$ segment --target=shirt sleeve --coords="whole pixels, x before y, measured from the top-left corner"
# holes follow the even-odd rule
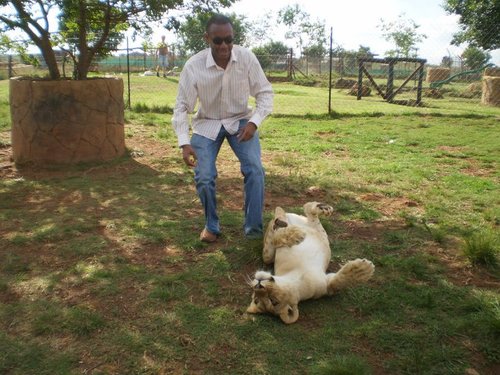
[[[179,82],[178,93],[172,119],[172,125],[177,136],[178,140],[178,145],[182,146],[190,143],[189,128],[190,130],[189,118],[189,114],[193,112],[197,99],[197,93],[195,80],[193,75],[188,67],[185,67],[181,73]]]
[[[249,76],[250,94],[256,99],[256,108],[252,116],[248,121],[255,123],[258,127],[272,111],[274,94],[271,85],[266,76],[256,56],[252,52],[251,56],[251,60],[249,72]]]

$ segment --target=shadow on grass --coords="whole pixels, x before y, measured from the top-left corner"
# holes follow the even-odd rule
[[[438,259],[421,253],[429,239],[424,229],[417,226],[409,228],[396,220],[378,220],[376,208],[353,197],[366,192],[348,184],[336,189],[326,186],[312,189],[315,180],[300,176],[269,175],[267,179],[266,220],[276,205],[300,213],[303,204],[311,200],[323,201],[336,207],[336,216],[325,221],[325,227],[332,237],[334,261],[338,263],[356,256],[370,257],[377,265],[376,278],[368,286],[318,301],[305,302],[300,322],[287,327],[271,316],[248,317],[244,312],[251,296],[244,278],[262,266],[260,241],[246,241],[242,235],[242,178],[234,175],[219,178],[220,212],[225,234],[218,243],[210,245],[199,243],[198,234],[203,224],[203,214],[194,189],[192,175],[175,160],[167,158],[155,166],[127,157],[112,163],[55,169],[20,168],[18,178],[2,181],[0,200],[2,226],[0,242],[0,326],[5,333],[0,334],[0,370],[8,372],[43,373],[92,372],[114,373],[161,372],[251,373],[257,367],[264,373],[320,373],[325,369],[359,368],[362,373],[398,373],[411,372],[411,365],[418,364],[421,372],[458,373],[468,362],[485,370],[500,353],[494,348],[495,326],[494,306],[490,296],[450,285]],[[427,337],[431,338],[424,351],[416,351]],[[481,352],[469,353],[469,339]]]

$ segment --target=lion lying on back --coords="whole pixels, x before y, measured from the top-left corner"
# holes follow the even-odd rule
[[[335,294],[338,290],[347,288],[369,280],[374,272],[374,265],[366,259],[358,259],[347,262],[337,273],[326,273],[331,257],[329,239],[319,219],[319,215],[330,216],[334,209],[330,206],[315,202],[310,202],[304,205],[304,216],[286,212],[278,206],[275,211],[275,217],[268,225],[264,239],[263,258],[265,264],[274,264],[274,274],[264,271],[257,271],[254,278],[250,283],[253,290],[253,294],[251,303],[247,310],[248,313],[269,313],[279,316],[283,322],[288,324],[296,322],[299,316],[298,303],[304,300]]]

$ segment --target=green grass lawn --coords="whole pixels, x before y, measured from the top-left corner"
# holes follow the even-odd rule
[[[58,168],[18,168],[8,163],[9,121],[0,122],[0,275],[0,374],[396,374],[462,374],[473,369],[482,375],[497,374],[500,368],[500,270],[498,264],[500,212],[499,131],[500,109],[481,106],[476,100],[456,99],[433,100],[420,109],[388,104],[375,97],[356,99],[335,90],[332,103],[335,114],[327,117],[327,89],[277,84],[275,112],[260,129],[266,174],[266,220],[277,204],[296,213],[307,200],[325,201],[336,209],[333,217],[322,220],[331,240],[333,271],[349,259],[366,256],[377,266],[372,282],[329,298],[300,303],[301,316],[296,324],[285,326],[276,316],[248,316],[245,312],[252,293],[244,280],[262,266],[260,241],[246,241],[242,235],[241,189],[242,179],[231,151],[225,146],[220,153],[218,188],[223,237],[216,245],[204,245],[197,240],[203,225],[202,211],[193,186],[192,171],[183,165],[167,113],[126,112],[126,140],[130,155],[109,163]],[[133,77],[140,84],[133,95],[148,107],[171,107],[175,99],[176,78]],[[495,256],[494,261],[484,265],[463,253],[477,237],[483,241],[473,242]],[[0,118],[8,118],[7,85],[0,81]]]

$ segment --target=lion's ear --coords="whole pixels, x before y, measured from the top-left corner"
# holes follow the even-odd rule
[[[276,207],[275,210],[275,216],[273,217],[281,219],[286,221],[286,213],[284,209],[280,207]]]
[[[246,311],[248,313],[256,314],[261,313],[261,311],[256,302],[255,296],[253,294],[252,299],[252,300],[249,306]]]
[[[281,311],[280,316],[281,320],[286,324],[290,324],[295,322],[298,320],[299,314],[298,306],[297,305],[293,305],[293,306],[288,305]]]
[[[256,314],[260,313],[260,309],[258,309],[257,305],[253,302],[251,302],[251,303],[247,309],[246,312],[249,313]]]

